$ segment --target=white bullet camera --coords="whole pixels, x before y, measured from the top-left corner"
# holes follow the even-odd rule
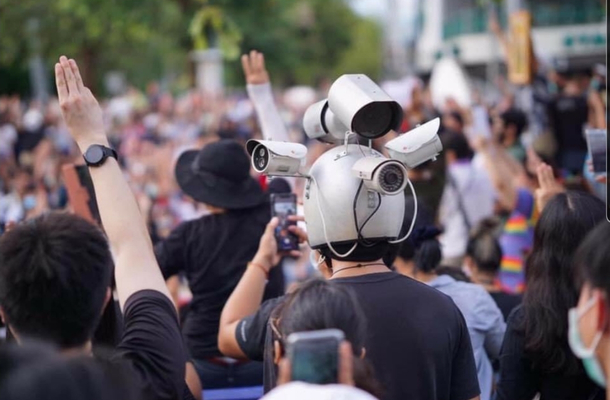
[[[395,160],[391,160],[381,157],[373,157],[369,156],[360,159],[353,165],[352,170],[354,176],[361,179],[366,187],[370,190],[375,191],[383,195],[395,195],[403,192],[407,184],[407,171],[404,165],[400,162]]]
[[[367,139],[372,139],[380,137],[392,130],[397,130],[402,122],[403,113],[399,104],[395,101],[367,76],[362,74],[348,74],[340,77],[332,85],[329,91],[328,98],[309,107],[304,116],[303,125],[308,137],[325,142],[334,143],[341,142],[348,130]]]
[[[307,152],[307,148],[304,145],[296,143],[280,142],[261,140],[249,140],[246,144],[246,150],[251,157],[251,161],[254,169],[258,172],[273,176],[294,176],[298,174],[300,169],[304,163]]]
[[[390,157],[403,163],[408,168],[414,168],[427,161],[436,158],[443,148],[440,139],[437,134],[440,127],[440,118],[435,119],[413,129],[388,142],[385,146],[389,153]]]

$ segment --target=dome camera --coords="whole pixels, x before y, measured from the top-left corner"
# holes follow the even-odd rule
[[[363,180],[365,186],[370,190],[375,191],[383,195],[395,195],[403,192],[407,184],[407,171],[405,167],[401,162],[380,157],[364,157],[357,161],[352,167],[352,171],[355,176]]]

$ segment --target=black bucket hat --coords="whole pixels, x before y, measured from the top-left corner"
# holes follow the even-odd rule
[[[206,145],[203,149],[186,151],[180,155],[175,168],[175,177],[182,191],[200,202],[217,207],[229,209],[242,209],[254,207],[263,204],[266,200],[266,196],[258,182],[250,176],[250,161],[241,145],[231,140],[223,140]]]

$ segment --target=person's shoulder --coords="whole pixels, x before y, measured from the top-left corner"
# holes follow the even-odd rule
[[[439,290],[427,284],[403,275],[396,274],[400,276],[397,278],[401,284],[405,286],[405,290],[409,290],[411,294],[416,295],[421,304],[425,307],[427,306],[431,308],[438,307],[439,305],[451,309],[457,308],[452,298]]]
[[[509,329],[519,330],[520,327],[525,317],[525,311],[522,304],[520,304],[513,309],[509,315],[507,319],[507,325]]]

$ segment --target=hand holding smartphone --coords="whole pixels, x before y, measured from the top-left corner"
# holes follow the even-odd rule
[[[297,214],[297,208],[296,195],[292,193],[279,193],[271,195],[271,211],[272,217],[276,217],[279,219],[279,223],[275,231],[275,236],[278,248],[278,252],[283,253],[299,249],[299,240],[297,236],[289,230],[289,226],[296,226],[296,221],[292,221],[287,217]]]

